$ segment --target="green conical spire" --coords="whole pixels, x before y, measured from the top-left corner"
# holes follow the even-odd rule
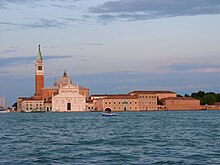
[[[42,60],[41,50],[40,49],[40,44],[38,50],[37,60]]]

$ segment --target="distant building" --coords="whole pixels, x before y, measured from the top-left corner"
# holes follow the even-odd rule
[[[42,99],[42,90],[40,89],[44,88],[44,68],[43,59],[41,54],[40,45],[39,45],[37,57],[35,65],[35,94],[31,97],[18,97],[17,102],[17,111],[19,112],[23,111],[25,112],[40,111],[44,111],[44,103]]]
[[[18,107],[17,111],[19,112],[23,111],[25,112],[42,111],[50,111],[54,110],[61,111],[65,111],[71,109],[70,111],[84,111],[86,106],[86,102],[85,100],[89,98],[89,88],[82,87],[78,87],[78,83],[74,86],[71,79],[68,76],[66,71],[65,70],[63,75],[59,80],[57,84],[56,79],[53,86],[49,87],[44,87],[44,67],[43,60],[40,48],[40,45],[39,45],[37,57],[35,65],[35,93],[33,96],[29,97],[18,97],[17,100],[17,107]],[[57,101],[59,97],[61,97],[62,95],[62,99],[55,103],[53,103],[53,99]],[[63,106],[64,102],[67,107]],[[71,104],[71,108],[69,108],[70,103]],[[57,104],[60,103],[60,105]],[[75,105],[78,104],[80,105]],[[54,108],[52,107],[55,106]]]
[[[44,103],[42,99],[41,98],[37,98],[29,97],[31,98],[25,97],[19,97],[17,100],[17,111],[20,112],[22,111],[27,112],[40,111],[44,111]]]
[[[155,94],[157,96],[158,100],[160,100],[164,98],[173,97],[177,97],[177,94],[175,92],[169,91],[134,91],[129,93],[132,95],[135,94]]]
[[[110,109],[113,111],[143,111],[166,110],[194,110],[201,109],[200,105],[200,101],[189,97],[177,97],[176,92],[166,91],[133,91],[127,94],[116,94],[94,95],[90,96],[90,89],[85,87],[79,86],[77,82],[75,86],[65,70],[62,77],[57,82],[55,79],[53,86],[48,87],[44,87],[44,64],[39,44],[37,57],[35,65],[35,94],[30,97],[17,97],[17,111],[21,112],[22,111],[26,112],[41,111],[67,112],[86,111],[105,111],[106,109]]]
[[[85,96],[80,94],[80,88],[77,86],[72,85],[70,81],[69,82],[69,83],[64,86],[61,86],[59,89],[59,93],[53,96],[52,97],[52,111],[57,112],[70,112],[85,111],[86,109],[86,98]]]
[[[40,48],[40,46],[39,44],[37,59],[35,65],[35,95],[33,96],[41,98],[42,91],[41,90],[43,87],[44,89],[44,67],[43,60]]]
[[[91,98],[91,102],[87,105],[89,110],[94,111],[105,111],[105,109],[109,108],[113,111],[147,111],[158,110],[158,106],[157,103],[159,98],[164,98],[172,96],[176,97],[176,93],[168,91],[134,91],[127,94],[107,95],[92,95]]]
[[[170,98],[165,98],[161,100],[163,107],[164,105],[163,109],[166,110],[199,110],[201,109],[200,104],[200,100],[195,99],[190,97],[168,97]]]

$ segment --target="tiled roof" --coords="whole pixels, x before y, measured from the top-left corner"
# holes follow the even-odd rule
[[[60,88],[56,86],[53,86],[49,87],[42,88],[44,91],[44,89],[51,90],[56,90]]]
[[[170,97],[162,99],[163,101],[168,100],[197,100],[199,99],[195,99],[191,97]]]
[[[135,95],[132,96],[128,94],[108,94],[110,95],[104,94],[106,95],[91,95],[91,97],[103,97],[105,99],[137,99],[138,97],[139,96]]]
[[[33,100],[33,101],[37,100],[41,100],[44,101],[40,98],[36,98],[30,97],[20,97],[17,99],[22,99],[23,101],[28,100]]]
[[[169,91],[133,91],[129,93],[143,94],[172,94],[170,93],[175,94],[175,92]]]

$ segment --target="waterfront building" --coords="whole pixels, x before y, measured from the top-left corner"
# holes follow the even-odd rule
[[[93,101],[93,107],[90,103],[89,105],[91,106],[87,108],[93,111],[104,111],[108,108],[109,108],[113,111],[146,111],[150,110],[150,111],[159,109],[158,108],[157,103],[158,99],[158,95],[162,94],[164,92],[156,91],[135,91],[127,94],[107,95],[92,95],[91,98],[92,103]],[[165,93],[171,93],[172,95],[175,93],[171,92],[167,92]]]
[[[175,92],[167,91],[133,91],[126,94],[116,94],[94,95],[90,96],[90,89],[85,87],[79,86],[77,82],[75,86],[65,70],[62,77],[57,81],[55,80],[53,85],[49,87],[44,87],[44,67],[43,58],[41,53],[40,44],[38,50],[37,57],[35,65],[35,94],[30,97],[18,97],[17,102],[17,111],[21,112],[22,111],[28,112],[39,111],[69,112],[84,111],[105,111],[106,109],[110,109],[113,111],[143,111],[166,110],[188,110],[201,109],[199,100],[193,99],[192,98],[178,97]]]
[[[200,100],[194,99],[190,97],[168,97],[167,98],[164,96],[174,95],[176,96],[176,93],[168,91],[143,91],[137,92],[131,92],[127,94],[109,95],[92,95],[90,99],[92,99],[88,102],[87,106],[88,110],[93,111],[104,111],[109,108],[113,111],[145,111],[164,110],[200,110],[201,108],[200,104]],[[158,96],[162,97],[162,99],[158,99],[160,98]]]
[[[201,110],[200,104],[200,100],[189,97],[169,97],[167,98],[163,98],[161,101],[163,109],[162,107],[162,109],[165,110]]]
[[[86,101],[89,97],[89,88],[84,87],[76,85],[74,86],[71,79],[68,76],[66,70],[65,70],[63,75],[59,80],[57,84],[56,79],[53,85],[53,86],[48,87],[44,87],[44,67],[43,58],[41,52],[40,46],[39,44],[38,50],[37,57],[35,65],[35,93],[33,96],[29,97],[18,97],[17,100],[17,110],[18,112],[25,111],[23,112],[45,111],[53,111],[51,110],[60,111],[66,111],[68,108],[68,111],[85,111],[86,107]],[[59,101],[53,104],[53,100],[58,100],[61,96],[63,101],[59,102]],[[68,107],[62,106],[65,102]],[[70,95],[71,92],[74,95]],[[60,105],[56,104],[60,102]],[[71,105],[70,107],[69,109],[69,105]],[[52,107],[55,106],[54,108]]]
[[[103,111],[109,108],[113,111],[130,111],[139,110],[138,103],[138,99],[137,95],[133,96],[126,94],[119,94],[115,95],[94,95],[90,97],[93,99],[94,106],[93,110],[102,111]],[[96,98],[99,97],[98,99]],[[97,99],[94,99],[95,98]]]
[[[39,44],[38,50],[37,57],[35,65],[35,93],[33,96],[29,97],[18,97],[17,100],[17,111],[19,112],[23,111],[25,112],[40,111],[44,111],[44,105],[42,97],[42,90],[44,87],[44,67],[43,60],[40,48],[40,46]]]
[[[37,98],[29,97],[31,98],[25,97],[19,97],[17,100],[17,111],[20,112],[29,112],[40,111],[44,111],[44,103],[42,99],[41,98]]]

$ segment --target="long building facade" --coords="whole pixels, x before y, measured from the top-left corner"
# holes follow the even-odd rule
[[[90,111],[105,111],[106,109],[110,109],[113,111],[144,111],[167,110],[187,110],[200,109],[200,101],[195,99],[189,98],[177,97],[176,92],[166,91],[133,91],[126,94],[116,94],[94,95],[90,95],[90,89],[85,87],[79,86],[78,83],[74,84],[70,78],[65,70],[62,77],[57,81],[55,80],[52,86],[46,87],[44,85],[44,65],[41,50],[39,44],[37,56],[35,64],[35,92],[33,96],[29,97],[17,97],[17,111],[32,112],[46,111],[59,112],[67,112]]]
[[[176,97],[176,93],[169,91],[134,91],[127,94],[107,95],[92,95],[91,98],[90,102],[88,105],[88,109],[92,111],[105,111],[106,109],[110,109],[113,111],[151,111],[158,110],[158,100],[169,97]]]

